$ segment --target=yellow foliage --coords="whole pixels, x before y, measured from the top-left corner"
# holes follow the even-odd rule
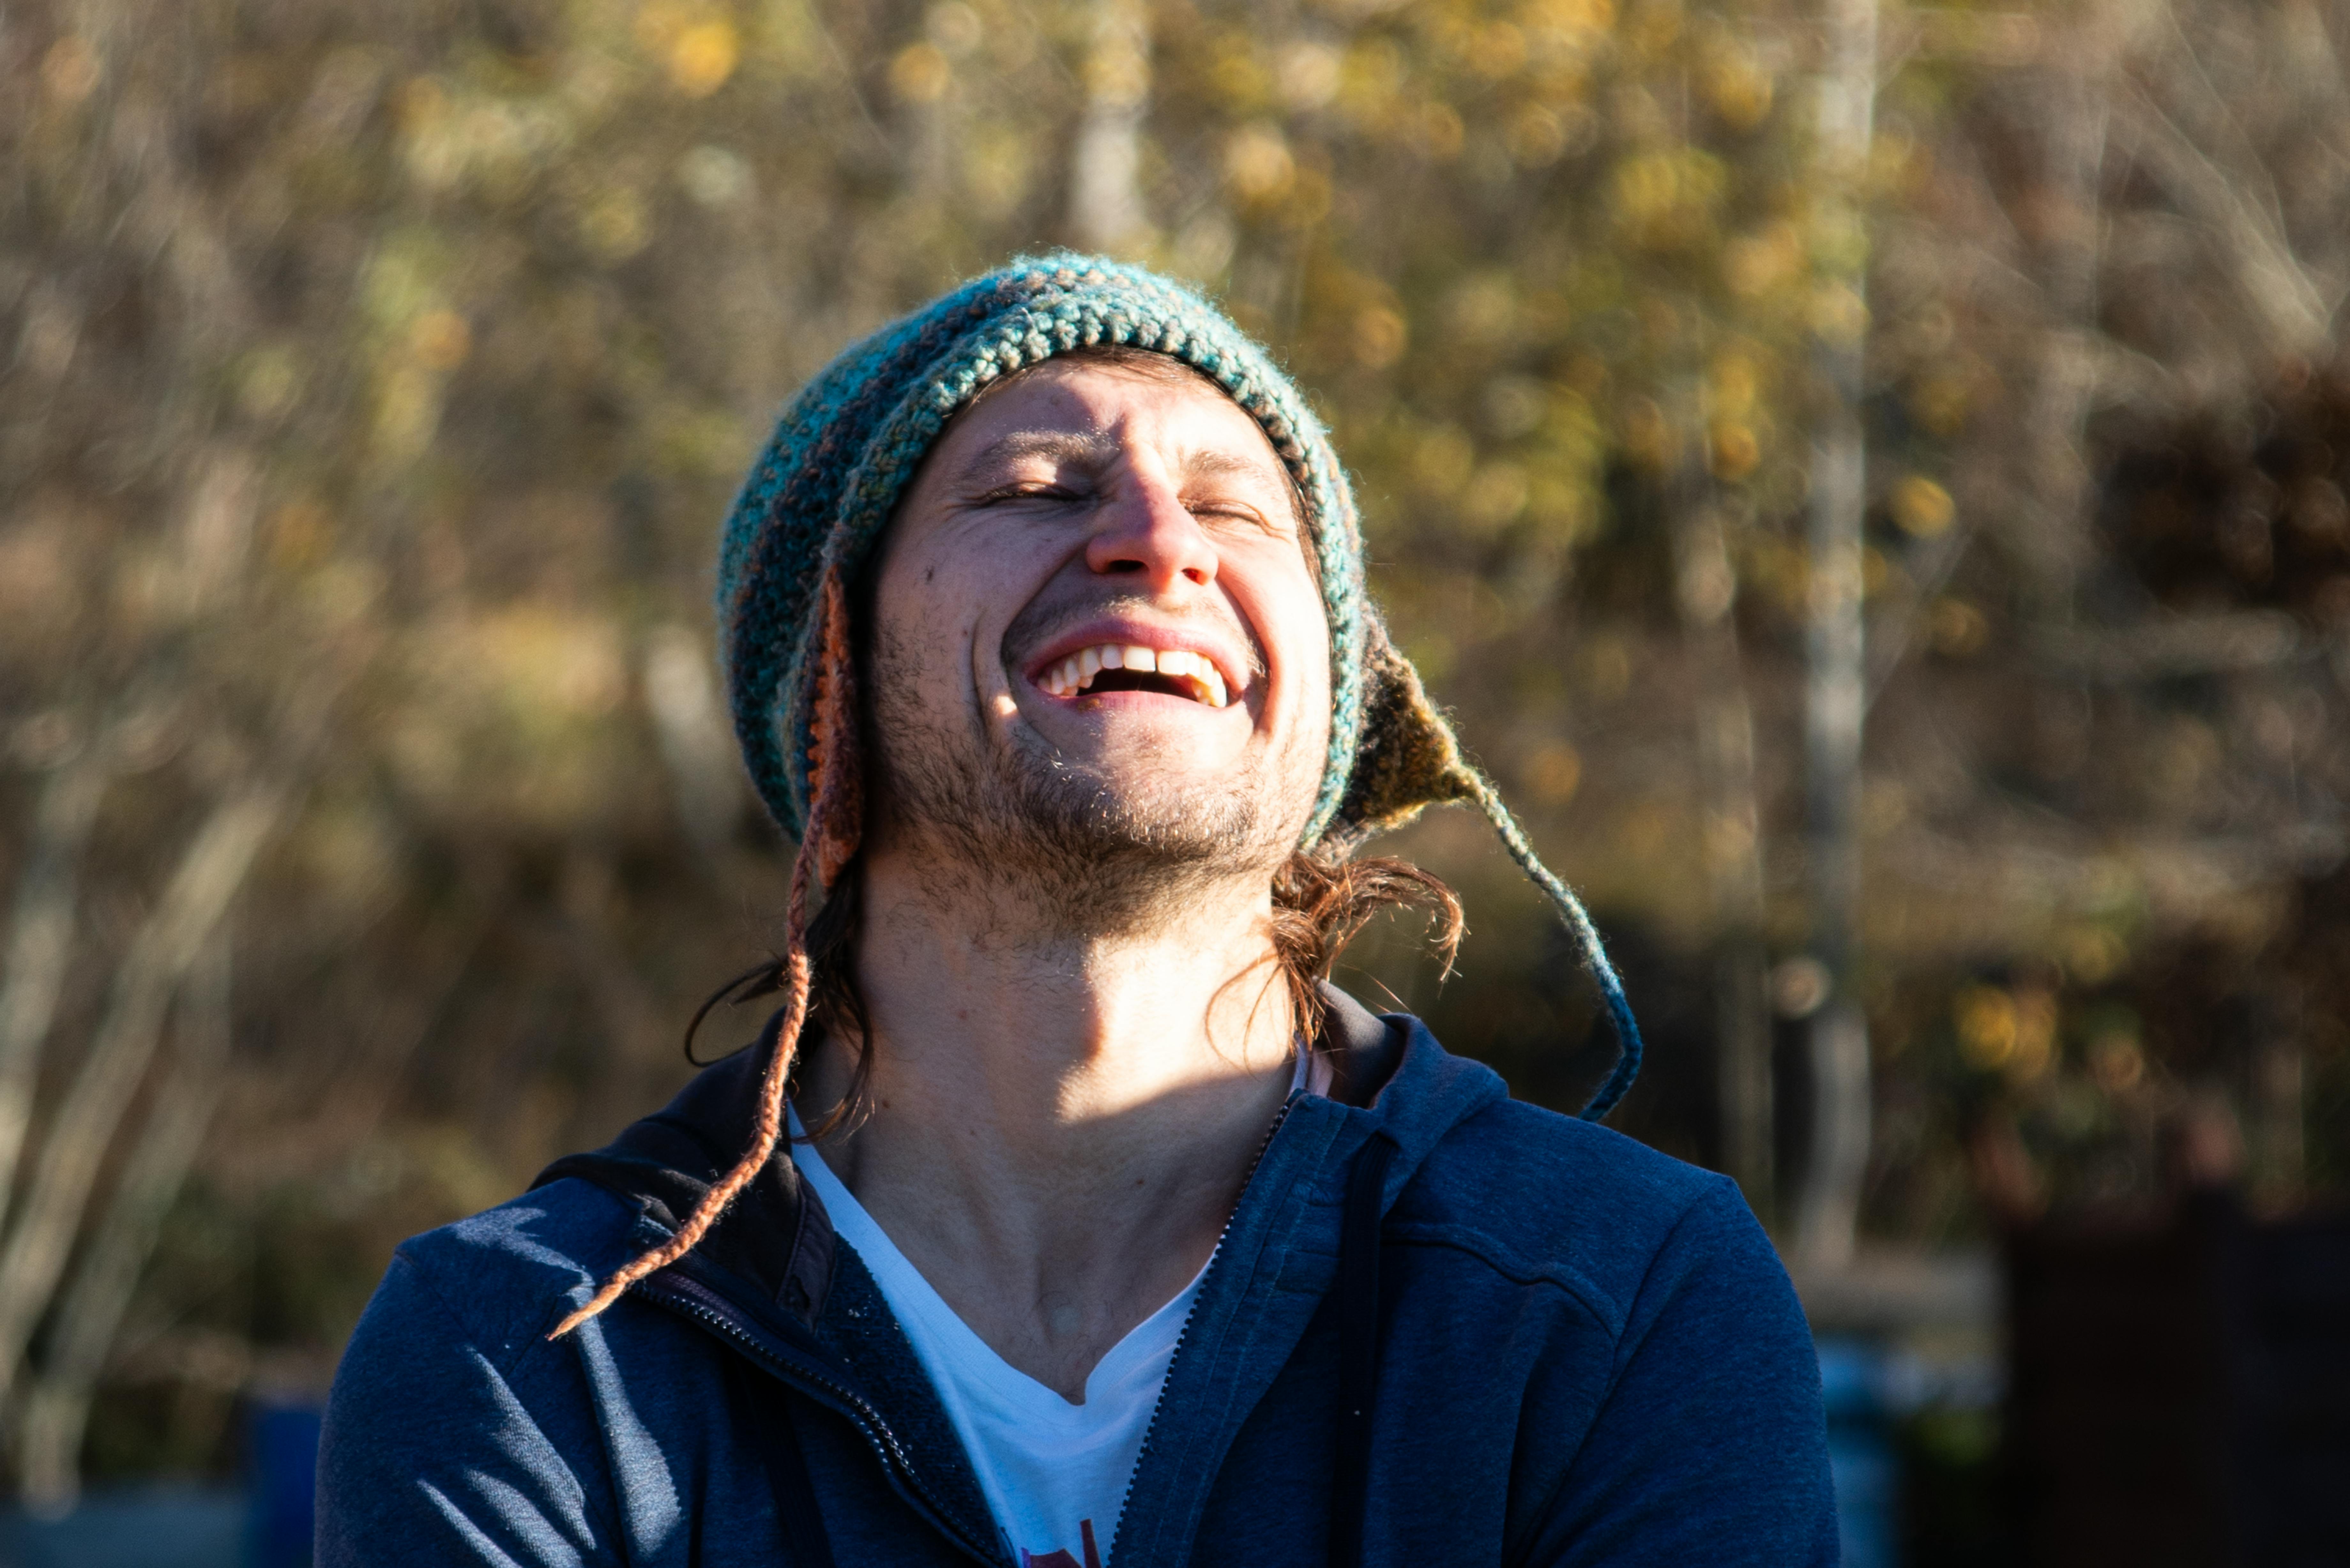
[[[1742,421],[1754,408],[1758,387],[1758,374],[1754,358],[1742,350],[1726,350],[1716,355],[1710,367],[1708,392],[1711,409],[1718,417]]]
[[[1495,22],[1476,29],[1468,43],[1464,59],[1471,71],[1489,79],[1502,79],[1517,74],[1526,64],[1528,50],[1525,36],[1519,28],[1505,22]]]
[[[2064,963],[2068,977],[2082,985],[2092,987],[2103,984],[2121,968],[2127,956],[2126,945],[2116,933],[2101,926],[2084,926],[2068,934],[2063,943]]]
[[[1434,161],[1448,161],[1459,155],[1465,142],[1465,126],[1458,111],[1446,103],[1431,101],[1421,107],[1415,128],[1417,143],[1422,151]]]
[[[1710,106],[1725,125],[1741,131],[1751,131],[1762,123],[1771,110],[1775,88],[1771,75],[1745,55],[1724,52],[1712,61],[1700,77],[1701,88]]]
[[[1937,370],[1920,378],[1904,400],[1922,427],[1936,435],[1948,436],[1957,434],[1965,423],[1973,400],[1969,379],[1963,374],[1950,370]]]
[[[1927,476],[1913,473],[1903,477],[1892,488],[1888,497],[1889,510],[1898,526],[1914,537],[1934,537],[1949,530],[1955,519],[1955,504],[1946,488]]]
[[[1937,599],[1929,610],[1928,628],[1932,645],[1938,652],[1952,657],[1965,657],[1981,650],[1988,639],[1990,625],[1981,610],[1959,597],[1945,597]]]
[[[733,74],[740,57],[740,39],[733,23],[723,17],[691,24],[681,30],[668,50],[668,68],[673,85],[688,98],[705,98],[717,90]]]
[[[1324,108],[1337,97],[1343,81],[1344,58],[1338,50],[1320,41],[1301,40],[1282,52],[1276,71],[1282,99],[1293,111],[1310,112]]]
[[[1751,300],[1783,286],[1800,274],[1805,257],[1803,237],[1794,224],[1783,221],[1769,225],[1758,234],[1737,237],[1723,248],[1722,271],[1725,285],[1734,296]]]
[[[1244,202],[1263,203],[1276,200],[1290,190],[1297,170],[1282,131],[1271,124],[1260,122],[1241,128],[1227,140],[1222,161],[1228,187]]]
[[[1565,118],[1556,109],[1543,104],[1531,104],[1522,108],[1510,122],[1506,140],[1513,158],[1522,168],[1537,169],[1555,162],[1566,149],[1568,134]]]
[[[1953,1010],[1961,1054],[1969,1064],[1985,1071],[2000,1071],[2017,1083],[2028,1085],[2043,1075],[2054,1064],[2058,1007],[2054,995],[2038,988],[2020,988],[2012,992],[1993,985],[1977,984],[1961,989],[1954,1002]]]
[[[1519,15],[1523,26],[1540,38],[1548,41],[1578,42],[1582,36],[1607,32],[1617,20],[1614,0],[1530,0],[1520,8]]]
[[[1870,314],[1859,294],[1853,288],[1841,283],[1829,283],[1814,290],[1807,313],[1808,326],[1824,343],[1842,347],[1858,343],[1866,334]]]
[[[57,40],[43,55],[39,78],[45,93],[60,106],[72,107],[88,97],[97,86],[102,73],[99,56],[88,41],[76,35],[68,34]]]
[[[1635,463],[1652,472],[1661,472],[1670,462],[1672,443],[1669,425],[1661,408],[1652,398],[1636,397],[1626,401],[1621,417],[1621,442],[1626,456]]]
[[[463,317],[445,307],[437,307],[420,314],[409,332],[409,350],[418,364],[430,370],[446,372],[461,367],[472,351],[472,331]]]
[[[624,185],[613,184],[591,192],[577,218],[581,235],[591,251],[607,262],[623,261],[641,251],[650,238],[650,220],[642,200],[635,191]]]
[[[1530,493],[1526,470],[1519,463],[1495,461],[1478,470],[1460,500],[1460,516],[1475,532],[1489,533],[1514,520],[1524,512]]]
[[[1673,147],[1636,154],[1617,166],[1612,183],[1612,203],[1619,227],[1634,244],[1653,248],[1685,247],[1709,235],[1715,227],[1714,212],[1728,187],[1728,171],[1719,159],[1695,148]]]
[[[2016,1053],[2020,1028],[2014,999],[2007,991],[1990,985],[1972,985],[1962,990],[1955,999],[1953,1010],[1960,1052],[1968,1064],[1989,1071],[2003,1067]]]
[[[936,45],[924,40],[906,47],[891,59],[888,75],[892,92],[901,101],[918,104],[935,102],[945,93],[952,79],[952,68],[944,53]]]
[[[1753,430],[1745,423],[1726,420],[1714,421],[1709,432],[1709,469],[1716,477],[1727,481],[1742,480],[1752,474],[1760,462],[1761,443]]]
[[[1382,369],[1393,364],[1401,357],[1409,338],[1405,317],[1391,308],[1375,306],[1364,308],[1354,317],[1352,339],[1354,358],[1367,369]]]

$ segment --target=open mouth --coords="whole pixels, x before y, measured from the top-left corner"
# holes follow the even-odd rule
[[[1200,702],[1213,708],[1223,708],[1231,702],[1225,678],[1207,656],[1181,649],[1157,650],[1138,645],[1104,644],[1080,649],[1050,665],[1033,679],[1049,695],[1065,698],[1117,691],[1149,691]]]

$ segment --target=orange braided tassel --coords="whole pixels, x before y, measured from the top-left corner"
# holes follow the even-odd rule
[[[858,776],[854,679],[846,597],[837,569],[827,575],[823,591],[822,657],[816,675],[811,715],[816,786],[810,804],[805,836],[795,857],[785,916],[785,1014],[762,1084],[755,1136],[747,1152],[707,1193],[674,1237],[618,1270],[588,1302],[564,1318],[547,1337],[557,1340],[603,1312],[637,1282],[671,1265],[691,1251],[772,1157],[784,1134],[786,1086],[810,1000],[811,972],[806,949],[808,880],[813,872],[827,889],[833,886],[861,841],[861,780]]]

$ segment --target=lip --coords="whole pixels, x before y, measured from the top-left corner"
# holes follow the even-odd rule
[[[1232,706],[1238,707],[1254,685],[1253,660],[1237,649],[1232,639],[1190,629],[1154,626],[1147,622],[1119,618],[1104,618],[1085,622],[1054,636],[1024,662],[1024,679],[1041,692],[1041,678],[1058,662],[1089,647],[1109,644],[1146,647],[1156,652],[1182,651],[1208,658],[1222,678]]]

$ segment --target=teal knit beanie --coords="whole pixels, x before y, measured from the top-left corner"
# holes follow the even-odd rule
[[[855,752],[848,605],[898,502],[947,422],[994,381],[1065,352],[1110,345],[1165,354],[1209,377],[1260,423],[1302,496],[1330,627],[1333,719],[1319,792],[1302,846],[1336,857],[1434,803],[1473,802],[1492,821],[1507,849],[1558,909],[1604,1001],[1619,1044],[1619,1061],[1583,1114],[1599,1116],[1627,1089],[1639,1063],[1639,1039],[1620,984],[1579,901],[1539,860],[1487,780],[1463,760],[1451,730],[1388,635],[1366,591],[1357,516],[1348,482],[1318,418],[1269,355],[1198,294],[1151,272],[1098,258],[1066,254],[1023,259],[975,279],[847,348],[789,402],[724,524],[716,596],[722,659],[734,724],[754,785],[776,822],[815,857],[814,876],[827,887],[856,850],[863,784]]]

